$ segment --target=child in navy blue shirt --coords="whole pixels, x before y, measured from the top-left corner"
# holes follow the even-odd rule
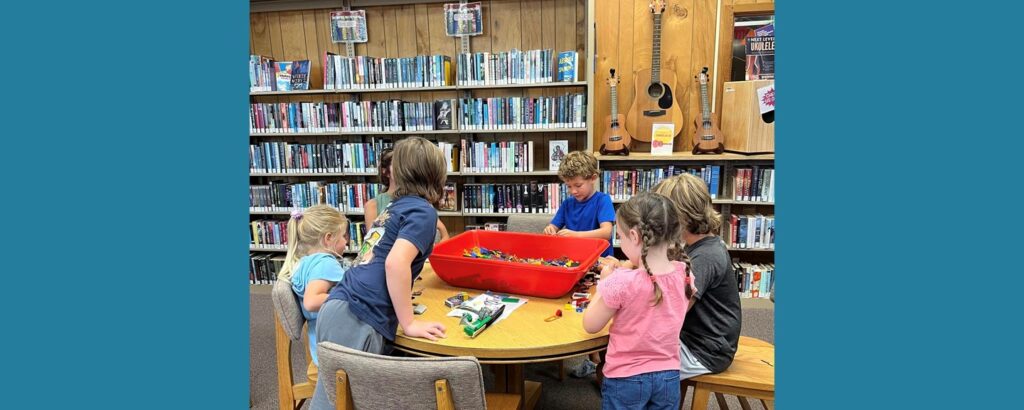
[[[327,341],[370,353],[385,354],[390,353],[399,325],[406,336],[435,340],[445,337],[445,327],[441,323],[421,321],[414,318],[411,296],[412,283],[420,273],[433,248],[438,213],[433,205],[441,199],[446,178],[446,164],[440,149],[421,137],[411,137],[399,141],[394,148],[391,181],[396,187],[393,201],[381,211],[368,230],[356,262],[332,291],[320,311],[316,328],[317,343]],[[326,388],[334,388],[334,378],[323,377],[318,380],[311,407],[315,410],[335,408],[327,399]]]
[[[571,197],[563,201],[551,222],[544,230],[544,234],[561,236],[598,238],[608,240],[609,244],[601,256],[611,256],[613,252],[611,241],[615,211],[610,197],[604,193],[595,190],[598,179],[597,159],[589,152],[575,151],[568,154],[563,160],[559,168],[559,176],[566,185]]]

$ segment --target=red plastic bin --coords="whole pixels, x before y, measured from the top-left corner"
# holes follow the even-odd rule
[[[452,286],[546,298],[558,298],[568,293],[593,265],[609,245],[607,240],[592,238],[570,238],[526,233],[473,230],[455,236],[444,242],[436,245],[429,259],[433,269],[440,278]],[[477,246],[512,254],[524,258],[539,258],[552,259],[564,256],[581,262],[580,266],[571,268],[524,264],[495,260],[472,258],[463,256],[463,251]]]

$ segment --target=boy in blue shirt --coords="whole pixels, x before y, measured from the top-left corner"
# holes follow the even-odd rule
[[[611,241],[615,211],[610,197],[606,193],[595,191],[598,178],[597,159],[589,152],[575,151],[568,154],[563,160],[559,168],[559,176],[566,185],[571,197],[562,202],[550,224],[544,230],[544,234],[572,237],[581,237],[598,238],[608,240],[609,244],[601,256],[611,256],[613,252]]]
[[[573,151],[564,158],[559,168],[559,176],[566,185],[571,196],[562,202],[550,224],[544,230],[544,234],[574,237],[588,237],[608,240],[609,244],[601,256],[613,256],[611,241],[615,211],[610,196],[595,189],[599,173],[597,159],[590,152]],[[585,377],[595,373],[600,356],[596,352],[572,371],[574,377]]]

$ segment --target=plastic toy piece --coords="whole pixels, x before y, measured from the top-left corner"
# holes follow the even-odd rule
[[[560,318],[563,316],[562,310],[558,309],[560,310],[556,310],[555,314],[552,316],[545,319],[546,322],[550,322]]]
[[[413,306],[414,314],[417,315],[422,315],[427,309],[426,305],[420,304],[414,304]]]
[[[474,338],[491,325],[501,316],[506,306],[502,305],[491,314],[485,316],[481,316],[478,320],[467,325],[463,329],[465,334],[471,338]]]

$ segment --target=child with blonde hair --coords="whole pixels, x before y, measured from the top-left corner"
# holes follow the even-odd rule
[[[331,288],[343,278],[345,272],[338,260],[348,244],[348,222],[345,216],[337,210],[326,205],[317,205],[304,210],[293,211],[287,225],[287,236],[288,248],[285,262],[278,275],[279,280],[290,282],[294,293],[299,297],[303,315],[307,319],[311,358],[318,365],[315,331],[317,319],[317,313],[326,299]]]
[[[399,326],[406,336],[434,340],[445,337],[445,326],[438,322],[428,322],[415,319],[411,301],[412,285],[432,251],[438,214],[433,205],[441,199],[446,178],[446,163],[442,153],[435,145],[420,137],[410,137],[399,141],[394,148],[391,183],[395,184],[394,199],[376,218],[368,232],[355,264],[332,291],[320,311],[316,330],[317,342],[327,341],[370,353],[385,354],[390,352]],[[322,377],[318,380],[311,407],[315,410],[326,410],[334,407],[328,400],[326,389],[335,387],[333,377]]]
[[[654,193],[641,193],[621,205],[616,215],[616,224],[622,250],[634,265],[643,267],[634,269],[605,267],[594,299],[583,314],[583,328],[589,333],[599,332],[614,318],[609,331],[609,343],[603,371],[605,378],[602,384],[602,409],[640,408],[649,409],[678,409],[681,401],[679,364],[680,356],[678,334],[682,328],[685,315],[694,292],[688,257],[682,252],[680,216],[679,210],[667,197]]]

